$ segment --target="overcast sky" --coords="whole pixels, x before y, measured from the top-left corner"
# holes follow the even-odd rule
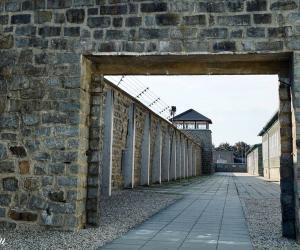
[[[261,76],[135,76],[126,82],[126,76],[124,85],[135,84],[134,78],[137,79],[136,83],[141,82],[145,85],[150,87],[151,90],[169,105],[177,107],[177,114],[192,108],[213,120],[212,130],[213,142],[216,146],[223,142],[228,142],[233,144],[239,141],[244,141],[250,144],[261,142],[261,138],[257,136],[259,132],[275,112],[278,108],[279,103],[278,98],[278,79],[277,75],[271,76]]]

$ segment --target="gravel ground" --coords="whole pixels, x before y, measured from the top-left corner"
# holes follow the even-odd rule
[[[173,203],[182,196],[177,195],[167,194],[162,194],[151,191],[140,191],[124,190],[113,193],[112,197],[103,200],[102,205],[102,211],[101,226],[98,228],[90,228],[81,230],[77,232],[47,231],[35,228],[22,228],[15,230],[0,231],[0,238],[6,238],[6,243],[4,249],[26,249],[30,250],[55,249],[94,249],[109,242],[128,231],[129,229],[142,222],[160,210]]]
[[[290,250],[295,249],[300,250],[300,245],[293,240],[289,240],[281,236],[281,212],[280,203],[279,199],[255,199],[243,198],[242,202],[247,220],[251,239],[253,244],[254,249],[265,249],[269,250],[282,249]]]

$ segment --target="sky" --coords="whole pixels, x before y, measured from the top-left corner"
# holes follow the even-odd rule
[[[239,141],[243,141],[251,145],[261,142],[261,138],[257,136],[260,131],[272,116],[278,109],[279,105],[278,88],[278,75],[254,75],[250,76],[129,76],[124,78],[120,85],[122,87],[129,92],[140,93],[144,86],[149,87],[151,91],[140,98],[148,104],[157,96],[161,98],[160,105],[157,110],[163,110],[164,105],[177,106],[177,115],[191,108],[206,116],[212,120],[213,124],[211,126],[213,142],[216,147],[221,143],[226,142],[233,144]],[[118,80],[115,76],[112,80]],[[140,88],[138,83],[143,84]]]

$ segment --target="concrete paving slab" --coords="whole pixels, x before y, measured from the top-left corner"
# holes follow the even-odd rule
[[[236,188],[235,182],[236,178],[229,174],[225,175],[216,175],[209,177],[202,178],[189,184],[170,186],[159,191],[161,192],[180,193],[184,198],[157,214],[135,229],[129,232],[112,243],[103,247],[103,249],[117,249],[121,245],[124,247],[120,249],[130,249],[127,247],[132,245],[133,249],[157,250],[164,249],[187,249],[191,250],[195,249],[208,250],[214,249],[229,250],[251,250],[252,246],[242,206]]]

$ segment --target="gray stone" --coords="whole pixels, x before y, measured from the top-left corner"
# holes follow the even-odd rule
[[[109,27],[111,23],[111,19],[108,17],[88,17],[87,21],[87,25],[91,28],[105,28]]]
[[[253,19],[254,19],[254,23],[257,24],[270,24],[272,21],[272,15],[270,14],[254,14]]]
[[[49,164],[49,170],[50,174],[60,175],[64,175],[63,174],[65,170],[65,168],[64,164],[58,163],[56,164]]]
[[[249,26],[251,23],[251,19],[250,15],[237,15],[235,16],[219,16],[217,19],[218,24],[224,26]]]
[[[270,9],[273,10],[290,10],[297,9],[298,7],[297,3],[295,2],[297,1],[287,0],[277,0],[279,1],[275,1],[271,4]]]
[[[11,24],[27,24],[31,22],[31,15],[29,14],[20,14],[16,15],[13,15],[11,18]]]
[[[29,205],[28,205],[30,209],[36,209],[40,210],[48,208],[47,207],[47,203],[41,198],[34,195],[32,196],[31,197],[29,201]]]
[[[7,15],[0,15],[0,24],[3,25],[7,25],[8,24],[8,20],[9,16]]]
[[[11,195],[9,194],[0,194],[0,206],[9,206],[11,201]]]
[[[192,16],[185,16],[183,17],[183,21],[185,25],[206,25],[206,19],[205,15],[196,15]]]
[[[235,51],[236,49],[236,47],[235,42],[225,41],[223,42],[216,42],[213,46],[214,51],[218,52],[227,51]]]
[[[142,3],[141,6],[141,12],[149,13],[152,12],[162,12],[167,11],[167,3],[165,2],[156,2],[152,3]]]
[[[85,10],[83,9],[68,9],[66,12],[67,21],[71,23],[75,23],[80,24],[78,23],[83,23],[85,18]]]
[[[126,22],[126,27],[131,27],[140,26],[142,22],[142,18],[140,17],[128,17],[127,19],[126,17],[126,21],[125,24]]]
[[[140,39],[164,39],[168,37],[169,30],[167,29],[163,29],[145,28],[140,28],[139,31],[139,35]]]
[[[6,158],[7,156],[7,150],[5,146],[6,145],[0,144],[0,160],[2,160]]]
[[[64,30],[64,36],[77,37],[81,36],[80,35],[80,27],[65,27]]]
[[[0,38],[0,49],[9,49],[13,47],[14,45],[14,40],[12,35],[10,34],[8,35],[1,35]]]
[[[12,154],[20,158],[26,157],[27,155],[25,148],[22,146],[13,146],[9,148]]]
[[[60,9],[67,8],[71,7],[72,1],[73,0],[63,0],[65,1],[59,0],[47,0],[47,8],[50,9]]]
[[[35,11],[34,21],[35,23],[42,24],[47,22],[51,22],[52,18],[52,12],[50,11],[37,11],[36,13]]]
[[[265,0],[251,0],[247,2],[247,11],[266,11],[267,7],[267,1]]]
[[[100,14],[103,15],[122,15],[127,14],[127,5],[103,5],[105,6],[101,6],[100,10]]]
[[[77,185],[77,178],[75,177],[57,177],[58,185],[62,186],[63,187],[76,187]]]
[[[180,16],[178,14],[174,14],[170,13],[171,14],[160,14],[156,15],[156,24],[160,26],[169,26],[178,25],[180,21]]]
[[[8,12],[15,12],[20,11],[21,7],[20,2],[16,1],[7,1],[5,4],[5,10]]]
[[[15,166],[13,161],[5,161],[1,160],[0,163],[0,173],[14,173],[15,171]]]
[[[61,27],[51,26],[47,26],[39,28],[39,35],[45,37],[47,37],[60,36],[61,32]]]
[[[18,190],[18,180],[16,178],[12,177],[7,177],[9,178],[5,178],[2,180],[3,184],[3,190],[8,191],[14,191]]]
[[[16,35],[32,36],[36,34],[36,27],[31,25],[28,25],[24,26],[17,26],[16,28],[16,32],[15,30]]]
[[[1,218],[5,217],[6,213],[6,209],[4,208],[0,208],[0,217],[3,217]]]
[[[265,37],[265,28],[262,28],[257,27],[253,28],[248,28],[247,31],[247,36],[250,37]]]
[[[39,123],[40,119],[39,120],[39,115],[35,114],[24,114],[22,117],[22,118],[24,125],[29,126],[37,125]]]
[[[49,192],[48,196],[51,201],[60,202],[66,202],[65,195],[63,191],[58,191],[54,192]]]

